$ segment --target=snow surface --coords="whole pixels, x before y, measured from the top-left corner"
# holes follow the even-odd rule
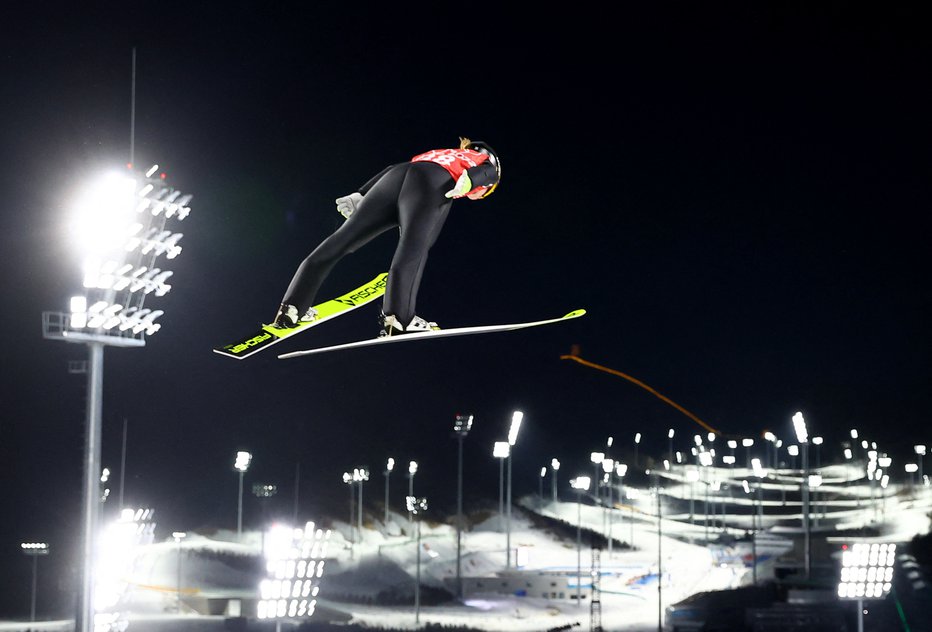
[[[677,474],[668,473],[659,532],[655,501],[648,489],[629,489],[623,504],[614,503],[614,509],[573,502],[543,502],[535,497],[521,499],[512,514],[510,538],[512,549],[521,548],[524,567],[509,572],[566,575],[574,592],[577,567],[576,526],[604,533],[611,515],[613,550],[600,551],[602,627],[609,630],[656,630],[659,610],[697,592],[748,585],[752,570],[741,561],[742,552],[722,557],[728,547],[705,546],[706,528],[683,511],[695,497],[695,488]],[[223,617],[198,615],[183,603],[181,614],[176,613],[178,590],[186,597],[255,598],[261,573],[262,532],[246,532],[238,542],[236,533],[220,531],[209,535],[191,533],[182,541],[155,542],[139,547],[125,576],[126,588],[121,607],[131,630],[222,630]],[[333,523],[316,617],[331,616],[368,627],[410,629],[416,628],[413,595],[417,553],[416,531],[406,515],[391,513],[388,525],[371,518],[360,532],[342,521]],[[425,595],[430,588],[452,590],[456,572],[456,528],[423,520],[420,526],[422,603],[419,622],[494,631],[541,631],[575,624],[588,629],[591,602],[492,593],[468,593],[465,600],[434,605]],[[823,525],[877,527],[886,541],[904,542],[929,530],[932,488],[889,490],[883,498],[872,495],[866,485],[842,485],[858,476],[840,467],[824,467]],[[463,578],[500,576],[506,572],[504,519],[494,515],[462,532]],[[728,506],[728,532],[740,537],[751,518],[734,512],[752,509],[755,493],[736,495]],[[780,533],[800,530],[792,525],[772,527],[758,542],[758,556],[777,555],[789,547]],[[71,622],[0,623],[0,631],[72,630]],[[798,490],[798,479],[775,472],[765,483],[771,495]],[[589,587],[592,552],[587,548],[579,549],[583,588]],[[533,526],[541,521],[534,514],[565,523],[562,538],[552,529]],[[798,499],[791,494],[786,501],[774,501],[798,520]],[[737,468],[720,473],[736,482],[751,474]],[[659,560],[663,568],[662,605],[658,601],[657,569]],[[373,605],[379,596],[392,595],[400,605]],[[765,528],[777,522],[773,516],[765,514]],[[182,574],[179,586],[179,550]]]

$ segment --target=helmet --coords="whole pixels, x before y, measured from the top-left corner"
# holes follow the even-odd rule
[[[491,185],[482,197],[487,197],[496,189],[501,178],[501,167],[500,160],[497,153],[486,143],[482,141],[471,141],[466,149],[468,149],[482,153],[488,156],[491,163],[496,169],[498,180],[495,184]]]
[[[488,144],[482,141],[473,141],[469,144],[468,149],[488,155],[491,162],[495,167],[499,177],[501,177],[501,167],[498,155]]]

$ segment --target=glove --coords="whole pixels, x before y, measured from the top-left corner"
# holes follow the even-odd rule
[[[363,198],[362,194],[355,192],[348,195],[349,196],[340,197],[335,200],[338,212],[347,219],[353,214]]]
[[[469,175],[464,171],[457,181],[453,188],[445,194],[445,198],[452,198],[456,199],[465,196],[473,187]]]

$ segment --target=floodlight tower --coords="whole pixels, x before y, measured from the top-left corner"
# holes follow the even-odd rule
[[[79,248],[85,252],[81,265],[84,293],[71,299],[69,312],[42,312],[43,338],[88,345],[86,427],[84,462],[82,527],[83,531],[82,576],[76,623],[77,632],[89,632],[93,626],[94,611],[93,586],[96,535],[100,511],[97,485],[100,469],[103,384],[103,351],[105,346],[126,347],[145,347],[145,336],[154,334],[162,325],[156,321],[164,312],[143,307],[149,293],[159,298],[172,289],[167,282],[172,273],[157,266],[160,255],[174,259],[183,250],[178,244],[183,234],[166,227],[170,221],[183,221],[190,212],[189,204],[193,196],[169,187],[155,164],[145,172],[113,173],[90,185],[76,205],[76,218],[70,227]]]
[[[581,500],[582,494],[588,490],[590,486],[590,478],[587,476],[578,476],[570,481],[571,487],[577,491],[577,606],[581,606]]]
[[[384,524],[387,526],[389,519],[389,478],[394,468],[395,462],[394,458],[389,457],[386,463],[386,467],[383,473],[385,480],[385,489],[384,512]]]
[[[918,458],[918,471],[920,486],[924,486],[923,463],[923,458],[927,451],[927,446],[923,444],[918,445],[914,445],[914,451]]]
[[[418,468],[417,462],[412,460],[409,463],[407,476],[408,480],[408,496],[414,496],[413,490],[414,478]],[[409,523],[413,520],[413,514],[409,509]]]
[[[37,581],[37,561],[38,557],[48,555],[50,550],[48,543],[32,542],[23,542],[21,546],[22,551],[25,555],[33,558],[32,562],[32,585],[31,598],[30,621],[35,623]]]
[[[612,479],[615,468],[613,459],[609,458],[605,458],[601,464],[603,471],[603,479],[606,483],[608,488],[608,502],[602,516],[607,516],[607,521],[608,525],[607,529],[608,551],[610,557],[613,551],[613,539],[612,535],[613,521],[613,483]]]
[[[809,503],[809,483],[808,450],[809,436],[805,420],[801,412],[796,412],[792,418],[795,433],[801,448],[803,476],[802,481],[803,518],[804,540],[805,578],[809,580],[811,569],[810,528]]]
[[[350,551],[351,558],[353,557],[354,545],[357,539],[356,535],[354,534],[356,521],[355,516],[355,508],[356,504],[355,499],[355,490],[354,486],[355,482],[352,474],[348,472],[344,472],[342,475],[342,481],[348,486],[350,493],[350,515],[348,525],[349,525]]]
[[[237,539],[241,540],[242,530],[243,500],[243,490],[244,474],[248,469],[252,459],[252,454],[247,451],[238,451],[234,463],[234,470],[239,473],[238,497],[237,530]]]
[[[551,461],[552,479],[552,499],[554,503],[558,502],[558,489],[557,484],[558,472],[560,468],[560,461],[554,457]]]
[[[506,459],[508,464],[507,515],[506,538],[506,568],[511,568],[511,549],[510,545],[512,505],[512,466],[511,451],[509,448],[509,453]],[[523,412],[514,410],[508,434],[508,443],[510,447],[515,446],[519,431],[523,418]]]
[[[497,441],[493,443],[493,457],[499,459],[500,468],[499,487],[499,531],[501,531],[504,517],[504,463],[510,453],[510,444],[506,441]]]
[[[419,625],[420,601],[420,579],[421,557],[421,548],[420,537],[421,539],[420,517],[416,521],[416,570],[415,593],[415,624]],[[426,498],[417,498],[412,495],[406,496],[406,505],[409,513],[415,517],[426,511],[428,507],[428,503]]]
[[[851,545],[843,545],[840,573],[837,589],[837,595],[840,600],[852,600],[857,602],[858,616],[858,632],[863,632],[864,600],[882,600],[891,591],[896,555],[896,543],[871,543],[857,542]]]
[[[362,539],[363,517],[363,483],[369,480],[369,470],[365,465],[358,468],[354,468],[353,475],[353,481],[358,484],[359,488],[358,501],[358,509],[357,514],[358,526],[357,530],[360,540]]]
[[[463,596],[461,567],[463,506],[462,498],[463,486],[463,441],[471,429],[474,419],[473,415],[456,415],[453,430],[458,442],[457,496],[457,556],[456,577],[457,595],[461,600]]]

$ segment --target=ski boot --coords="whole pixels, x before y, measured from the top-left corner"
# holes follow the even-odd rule
[[[300,324],[306,322],[310,322],[316,319],[318,315],[316,311],[313,307],[309,307],[305,313],[299,317],[298,307],[288,304],[282,304],[279,309],[273,322],[273,326],[280,329],[290,329],[296,327]]]
[[[440,328],[436,322],[428,321],[420,317],[415,315],[410,322],[405,326],[393,315],[388,315],[382,314],[381,321],[383,327],[378,337],[386,337],[408,333],[422,332],[426,331],[439,330]]]

